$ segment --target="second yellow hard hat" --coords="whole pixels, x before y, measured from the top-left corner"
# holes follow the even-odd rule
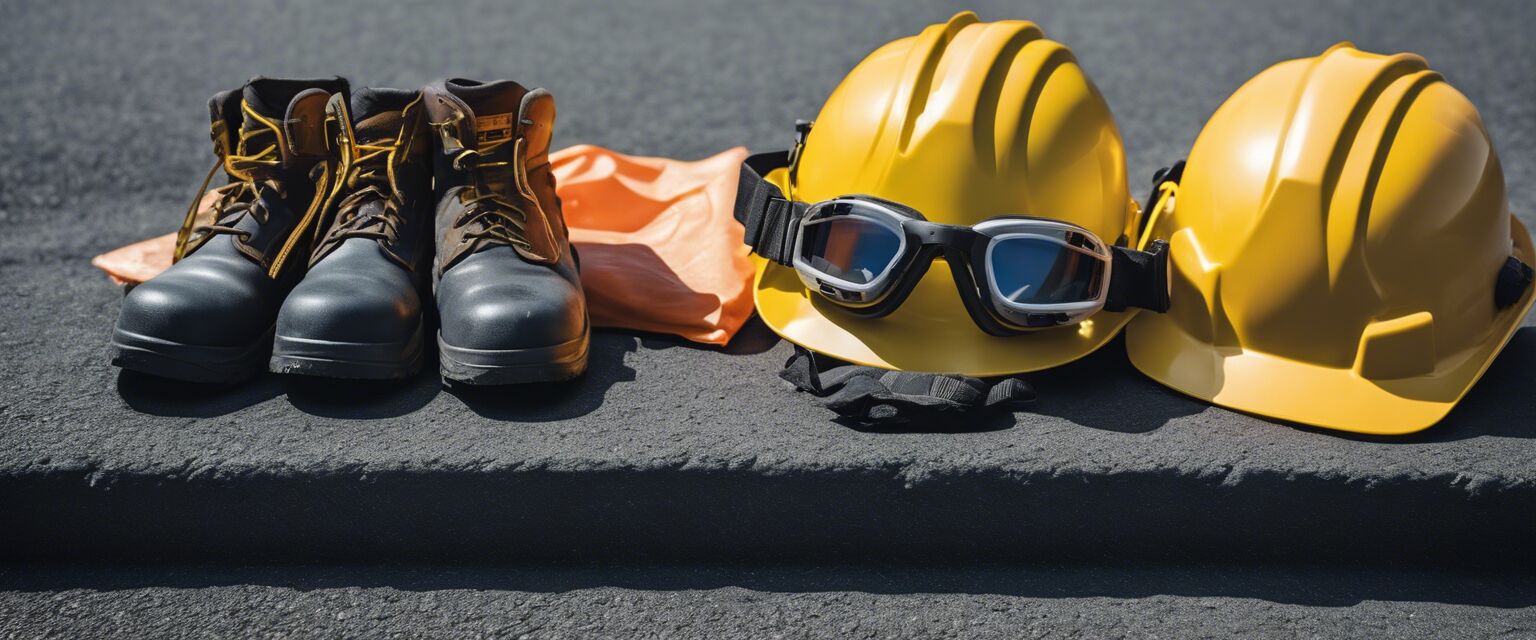
[[[1276,64],[1241,87],[1215,113],[1196,140],[1178,183],[1165,185],[1151,215],[1150,235],[1170,242],[1171,306],[1167,314],[1142,314],[1126,329],[1130,360],[1144,373],[1182,392],[1227,407],[1311,425],[1372,434],[1406,434],[1435,424],[1467,392],[1519,326],[1533,299],[1530,264],[1536,263],[1529,233],[1510,213],[1499,160],[1474,106],[1418,56],[1368,54],[1345,43],[1314,57]]]

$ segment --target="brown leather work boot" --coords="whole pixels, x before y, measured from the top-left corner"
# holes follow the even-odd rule
[[[588,361],[589,321],[574,253],[570,245],[548,157],[555,116],[554,98],[544,89],[528,89],[512,81],[484,83],[456,78],[432,84],[422,90],[430,122],[435,131],[435,178],[437,241],[435,292],[440,320],[439,342],[441,371],[445,380],[470,384],[501,384],[568,379],[582,374]]]
[[[327,127],[326,105],[333,98],[346,101],[350,89],[345,79],[294,80],[256,77],[240,89],[216,94],[210,102],[213,141],[219,160],[209,172],[204,188],[222,165],[229,181],[206,196],[213,202],[207,207],[201,188],[179,231],[174,263],[167,271],[131,290],[125,297],[113,337],[113,364],[165,377],[201,382],[233,382],[264,370],[279,304],[304,273],[319,213],[334,178],[334,156]]]

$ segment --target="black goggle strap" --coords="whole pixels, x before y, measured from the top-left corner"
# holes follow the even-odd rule
[[[1164,191],[1164,185],[1179,185],[1185,166],[1185,160],[1179,160],[1170,166],[1162,168],[1154,173],[1150,192],[1145,201],[1135,240],[1140,250],[1113,246],[1112,280],[1104,309],[1111,311],[1123,311],[1131,306],[1161,313],[1169,309],[1168,244],[1166,240],[1148,238],[1155,218],[1164,213],[1156,207]]]
[[[763,176],[775,169],[789,167],[790,151],[777,151],[752,155],[742,164],[733,217],[744,226],[744,243],[751,247],[753,252],[779,264],[788,265],[792,264],[795,233],[809,205],[788,200],[778,187],[764,180]]]
[[[1104,309],[1114,313],[1134,307],[1161,313],[1169,309],[1168,244],[1165,240],[1152,240],[1144,251],[1119,246],[1111,247],[1112,256],[1111,277]]]

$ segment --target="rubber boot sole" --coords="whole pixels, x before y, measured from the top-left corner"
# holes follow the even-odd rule
[[[512,350],[486,350],[457,347],[447,343],[438,335],[440,372],[445,384],[486,385],[506,385],[569,380],[580,376],[586,371],[590,342],[590,329],[578,338],[555,346]]]
[[[279,336],[275,336],[269,367],[271,372],[332,378],[385,380],[406,378],[414,375],[420,370],[423,359],[422,325],[418,322],[418,326],[408,341],[388,343],[359,343]]]
[[[261,372],[271,350],[273,330],[269,328],[258,341],[246,346],[219,347],[184,344],[130,332],[115,328],[111,341],[111,363],[121,368],[169,379],[206,384],[228,384],[244,381]]]

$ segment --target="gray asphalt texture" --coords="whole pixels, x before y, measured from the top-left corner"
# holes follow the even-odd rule
[[[1536,634],[1536,585],[1528,578],[1305,570],[1288,573],[1235,569],[1031,569],[980,567],[963,570],[870,568],[833,571],[801,567],[716,569],[639,567],[596,569],[295,568],[274,569],[28,569],[0,572],[0,602],[0,634],[16,637],[275,637],[888,638],[1472,638],[1523,638]],[[1468,594],[1501,594],[1491,603],[1468,604]]]
[[[290,501],[306,486],[330,488],[343,498],[301,505],[307,527],[354,497],[388,500],[391,488],[445,482],[415,496],[425,502],[466,487],[493,496],[499,483],[543,483],[554,501],[561,480],[603,477],[589,492],[651,481],[639,504],[652,505],[677,488],[729,479],[769,496],[786,482],[807,480],[775,513],[791,513],[826,481],[890,492],[976,486],[965,506],[985,507],[986,492],[1079,485],[1118,496],[1097,505],[1101,515],[1132,502],[1198,497],[1166,508],[1180,516],[1222,507],[1248,518],[1309,516],[1261,540],[1303,539],[1327,529],[1400,532],[1401,538],[1355,541],[1361,547],[1478,550],[1529,557],[1536,472],[1536,329],[1524,328],[1480,385],[1444,423],[1417,437],[1386,441],[1303,429],[1204,405],[1165,389],[1130,369],[1118,344],[1080,364],[1031,378],[1043,395],[1035,411],[986,422],[972,432],[873,433],[845,427],[775,377],[789,350],[757,325],[723,351],[663,337],[604,331],[595,338],[591,373],[572,386],[475,394],[443,392],[429,376],[391,388],[318,384],[269,376],[230,391],[192,388],[122,375],[106,362],[106,341],[122,294],[87,263],[94,254],[174,228],[209,160],[204,101],[252,75],[346,75],[357,85],[415,87],[437,77],[508,78],[551,89],[560,104],[555,146],[587,142],[631,153],[695,159],[741,143],[757,151],[784,147],[796,117],[811,117],[845,72],[872,48],[970,7],[985,19],[1028,18],[1073,49],[1115,110],[1136,184],[1186,151],[1209,113],[1245,80],[1276,61],[1314,54],[1345,38],[1370,51],[1417,51],[1478,105],[1503,161],[1512,207],[1529,226],[1536,218],[1536,41],[1528,36],[1536,5],[1526,2],[1349,3],[885,3],[492,3],[247,2],[224,7],[198,2],[116,3],[6,0],[0,6],[0,296],[0,499],[25,526],[6,527],[7,552],[68,558],[71,544],[153,538],[200,527],[217,534],[221,518],[264,535],[285,529],[270,513],[235,514],[242,499],[261,509]],[[883,600],[893,636],[910,604],[897,596],[775,596],[740,605],[756,616]],[[487,498],[452,504],[386,543],[414,550],[440,541],[417,535],[453,509],[496,506]],[[224,558],[253,551],[190,534],[163,540]],[[391,593],[338,588],[290,595],[301,607],[337,594],[389,601]],[[187,510],[167,529],[131,517],[156,503]],[[1011,523],[1033,506],[1069,507],[1077,493],[1008,504]],[[594,589],[578,596],[634,603],[668,595]],[[312,535],[342,545],[356,529],[288,530],[296,541]],[[1206,604],[1142,602],[1181,621]],[[242,597],[240,587],[216,587],[189,611]],[[456,557],[485,552],[503,530],[485,530]],[[888,540],[847,540],[899,556],[915,550]],[[939,599],[957,615],[982,601],[959,595]],[[1085,539],[1133,543],[1139,531],[1127,530]],[[994,530],[977,552],[994,553],[1009,540]],[[112,591],[92,598],[156,598],[152,591]],[[1331,616],[1297,611],[1326,634]],[[49,607],[47,598],[17,596],[31,612]],[[1384,604],[1366,615],[1389,619],[1405,610]],[[398,515],[370,503],[371,525]],[[651,539],[658,557],[687,554]],[[1436,601],[1434,594],[1398,594],[1384,599]],[[281,586],[248,588],[280,600]],[[793,539],[767,552],[793,555]],[[1191,526],[1191,545],[1212,543]],[[1178,522],[1160,522],[1164,543]],[[580,553],[603,542],[595,533]]]

